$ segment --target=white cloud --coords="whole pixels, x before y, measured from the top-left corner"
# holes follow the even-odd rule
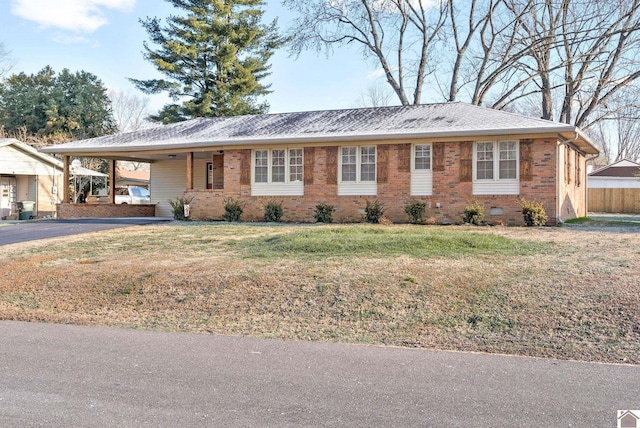
[[[90,33],[107,24],[107,20],[103,13],[104,8],[127,11],[132,9],[135,4],[136,0],[11,0],[11,12],[15,15],[38,23],[44,28],[53,27],[85,33]]]

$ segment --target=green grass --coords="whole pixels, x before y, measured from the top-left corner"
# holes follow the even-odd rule
[[[456,258],[473,255],[487,254],[500,255],[525,255],[545,252],[550,245],[520,241],[490,234],[419,227],[385,228],[378,226],[352,226],[348,227],[314,228],[262,237],[250,238],[226,243],[249,258],[266,258],[299,257],[318,258],[352,256],[375,257],[392,257],[400,255],[407,255],[422,258],[440,257],[449,258]]]
[[[579,217],[581,218],[576,218],[565,221],[566,224],[583,224],[588,223],[594,221],[589,217]]]
[[[586,217],[577,218],[568,220],[564,224],[571,225],[587,226],[596,227],[624,227],[635,228],[640,227],[640,222],[631,220],[623,220],[612,218],[613,219],[596,218]]]

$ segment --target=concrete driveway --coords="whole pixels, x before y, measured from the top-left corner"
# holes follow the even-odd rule
[[[0,229],[0,246],[22,242],[63,236],[80,234],[92,232],[139,225],[144,225],[170,221],[168,218],[150,217],[143,218],[84,219],[54,220],[46,220],[15,222],[5,222]]]
[[[309,427],[326,426],[383,427],[616,427],[617,409],[640,409],[640,367],[488,355],[306,342],[291,342],[192,334],[166,333],[58,325],[5,322],[0,322],[0,427],[52,426],[81,427],[202,427]]]

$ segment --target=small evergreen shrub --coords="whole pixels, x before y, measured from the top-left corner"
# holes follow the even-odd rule
[[[424,222],[424,216],[426,209],[426,203],[419,201],[411,201],[404,206],[405,213],[409,216],[412,224],[420,224]]]
[[[316,204],[316,208],[314,216],[316,222],[323,223],[332,223],[333,219],[332,216],[335,211],[335,207],[331,205],[325,203],[321,203],[317,205]]]
[[[174,200],[170,200],[168,201],[172,209],[174,219],[180,221],[185,221],[190,220],[184,214],[184,209],[185,205],[189,205],[192,201],[194,197],[188,198],[178,198],[178,197]]]
[[[482,225],[484,218],[484,207],[476,201],[473,202],[464,209],[463,219],[464,223],[476,225]]]
[[[244,204],[238,200],[231,198],[224,198],[224,206],[225,212],[223,215],[224,219],[229,222],[235,222],[239,221],[243,213]]]
[[[377,199],[372,202],[368,200],[366,201],[365,214],[365,218],[366,222],[374,224],[378,224],[383,216],[385,209],[380,201]]]
[[[266,222],[280,222],[283,214],[283,208],[281,202],[273,201],[269,201],[264,208],[264,218]]]
[[[529,201],[523,198],[519,200],[520,207],[521,206],[524,219],[524,222],[527,227],[537,227],[546,225],[548,218],[546,212],[542,203],[535,201]]]

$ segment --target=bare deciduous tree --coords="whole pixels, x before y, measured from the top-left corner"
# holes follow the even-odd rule
[[[146,97],[140,97],[134,94],[124,92],[124,91],[109,90],[108,95],[111,101],[112,111],[113,117],[116,123],[119,132],[125,132],[136,131],[150,123],[146,120],[149,114],[149,99]]]
[[[360,98],[356,102],[357,107],[380,107],[392,105],[393,94],[388,91],[387,87],[378,82],[368,86],[365,92],[361,94]]]
[[[596,143],[602,153],[598,159],[607,164],[625,159],[638,162],[640,159],[640,112],[638,108],[633,105],[633,100],[637,99],[639,94],[640,90],[633,90],[625,93],[624,95],[613,98],[608,105],[608,108],[611,112],[605,120],[600,121],[594,126],[589,131],[592,138]]]
[[[299,15],[289,31],[291,38],[290,50],[297,55],[305,49],[330,50],[335,46],[354,45],[360,47],[365,57],[374,59],[383,70],[387,81],[403,105],[420,104],[426,77],[435,70],[434,47],[445,23],[449,3],[445,1],[403,0],[312,0],[306,1],[284,0],[283,4]],[[410,86],[413,91],[412,97],[406,92]]]
[[[420,104],[424,87],[441,89],[429,94],[430,101],[464,101],[500,109],[520,110],[523,104],[530,110],[531,99],[537,99],[539,116],[587,128],[612,115],[606,106],[614,96],[635,83],[640,76],[640,0],[613,0],[601,1],[567,0],[315,0],[302,2],[283,0],[284,4],[299,15],[290,31],[292,52],[297,53],[305,49],[328,49],[349,44],[360,46],[367,58],[372,58],[384,70],[386,78],[402,104]],[[413,99],[405,93],[410,84],[413,88]]]
[[[0,80],[10,71],[13,66],[13,61],[12,61],[10,53],[5,46],[4,43],[0,42]]]

